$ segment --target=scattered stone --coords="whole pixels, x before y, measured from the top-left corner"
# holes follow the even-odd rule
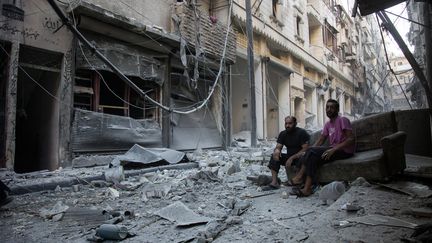
[[[363,208],[363,207],[360,206],[355,204],[350,203],[346,203],[342,205],[341,208],[342,210],[346,210],[348,212],[354,212],[359,210]]]
[[[232,174],[240,172],[241,170],[239,161],[235,161],[229,168],[227,172],[228,175],[232,175]]]
[[[55,222],[59,221],[63,218],[64,214],[62,213],[59,214],[55,215],[52,217],[53,222],[54,221]]]
[[[250,201],[241,200],[236,202],[232,211],[231,212],[232,215],[236,215],[238,216],[242,215],[245,211],[247,211],[250,206],[252,205]]]
[[[106,187],[110,186],[110,183],[107,182],[102,180],[95,180],[91,182],[91,184],[92,186],[101,188],[102,187]]]
[[[358,177],[356,180],[351,183],[351,186],[361,186],[370,187],[371,185],[366,179],[362,177]]]
[[[74,192],[78,192],[80,189],[80,185],[73,185],[72,188]]]
[[[216,182],[220,182],[220,180],[214,172],[210,171],[199,171],[198,173],[190,177],[190,179],[197,181],[199,180],[210,181]]]
[[[66,212],[69,208],[69,206],[65,205],[64,205],[62,201],[58,201],[53,207],[54,208],[50,209],[42,208],[39,213],[41,217],[48,219],[54,218],[53,217],[53,216]]]
[[[226,223],[229,225],[241,224],[243,223],[243,219],[239,216],[230,216],[225,220],[225,224]]]
[[[146,185],[145,185],[142,190],[143,194],[145,194],[146,198],[162,198],[166,197],[171,190],[172,186],[171,183],[157,183],[159,184],[150,183]]]
[[[119,191],[111,187],[110,186],[107,190],[110,196],[115,199],[115,198],[119,198],[120,196],[120,195]]]

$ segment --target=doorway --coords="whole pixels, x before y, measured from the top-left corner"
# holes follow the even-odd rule
[[[50,52],[25,46],[20,46],[19,61],[20,67],[18,72],[17,93],[16,122],[16,134],[15,155],[14,170],[18,173],[22,173],[46,169],[51,170],[57,169],[58,165],[59,125],[59,92],[59,85],[61,77],[61,71],[62,55],[57,53]]]

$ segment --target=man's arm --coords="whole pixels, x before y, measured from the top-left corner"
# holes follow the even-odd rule
[[[305,152],[309,146],[309,145],[310,144],[306,143],[301,146],[302,148],[299,152],[289,157],[286,163],[286,166],[290,167],[291,166],[294,159],[297,159],[301,157]]]
[[[330,158],[336,151],[344,148],[344,147],[352,145],[354,142],[354,138],[352,130],[345,129],[342,131],[345,138],[346,136],[346,139],[342,142],[327,150],[323,153],[322,158],[326,160],[330,159]]]
[[[325,142],[326,138],[327,137],[321,134],[320,135],[319,139],[315,142],[313,146],[320,146]]]
[[[283,144],[277,143],[277,144],[274,150],[273,154],[273,158],[275,161],[279,161],[281,155],[282,147],[283,149]]]

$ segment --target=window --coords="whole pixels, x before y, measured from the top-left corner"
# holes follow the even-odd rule
[[[337,45],[337,30],[333,27],[326,21],[323,29],[323,37],[324,45],[334,53],[336,53],[338,52]]]
[[[277,6],[279,1],[277,0],[272,0],[272,14],[275,19],[277,16],[278,7]]]
[[[298,16],[296,18],[296,33],[299,37],[303,36],[301,34],[301,21],[302,23],[301,18],[302,17]]]
[[[335,5],[336,5],[335,0],[323,0],[326,5],[331,9],[333,9]]]
[[[113,73],[105,71],[100,71],[101,76],[94,71],[86,70],[77,70],[75,79],[74,94],[74,107],[77,108],[109,114],[123,116],[127,116],[136,119],[151,119],[158,120],[158,111],[156,107],[143,98]],[[142,91],[155,100],[158,100],[159,88],[156,83],[149,81],[145,81],[139,78],[129,77]]]

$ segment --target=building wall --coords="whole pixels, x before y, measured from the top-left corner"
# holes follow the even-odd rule
[[[63,55],[60,73],[59,88],[60,92],[52,94],[57,101],[57,105],[52,110],[59,113],[57,121],[53,121],[53,129],[59,131],[52,134],[53,138],[51,141],[58,141],[51,145],[51,150],[46,152],[50,162],[56,164],[46,164],[42,167],[53,169],[66,164],[70,161],[70,157],[68,145],[70,140],[70,135],[69,128],[71,113],[71,102],[72,86],[71,82],[72,76],[72,54],[71,49],[73,37],[71,32],[63,25],[60,20],[47,1],[40,0],[30,1],[2,1],[2,7],[8,4],[22,11],[22,15],[8,14],[3,11],[0,20],[0,40],[12,43],[10,55],[10,60],[7,95],[6,122],[6,167],[13,168],[15,163],[15,157],[16,115],[18,72],[21,69],[19,61],[19,51],[22,46],[30,47],[57,53]],[[50,94],[43,93],[42,95],[50,96]],[[35,56],[36,61],[39,57]],[[32,77],[34,80],[38,77]]]
[[[340,113],[352,119],[357,119],[367,112],[368,105],[364,101],[367,96],[371,101],[372,110],[383,111],[388,108],[388,87],[380,88],[381,81],[385,75],[385,64],[380,60],[383,58],[382,45],[375,41],[379,36],[376,22],[371,18],[351,18],[350,13],[352,6],[348,6],[342,1],[335,1],[335,6],[327,5],[333,1],[314,0],[302,1],[287,1],[281,0],[276,3],[277,10],[282,9],[285,16],[273,15],[273,1],[262,1],[252,4],[252,14],[254,33],[254,55],[276,60],[292,72],[289,76],[288,86],[279,86],[278,102],[289,97],[289,113],[298,117],[299,126],[314,130],[319,128],[325,123],[325,100],[331,97],[338,100],[341,108]],[[236,27],[240,37],[245,30],[245,1],[234,1],[233,11]],[[245,53],[247,44],[245,36],[238,38],[244,40],[238,42],[237,53]],[[334,32],[335,48],[327,46],[330,42],[326,39],[329,34],[323,35],[327,30]],[[267,102],[257,101],[257,112],[261,105],[265,106]],[[272,116],[273,109],[262,109],[267,111],[267,116]],[[362,71],[367,64],[368,77]],[[279,124],[279,130],[283,130],[283,120]],[[264,123],[271,121],[263,115]],[[275,130],[268,123],[267,130]],[[370,72],[373,66],[377,68],[374,72]],[[273,66],[267,66],[268,70],[273,70]],[[279,121],[283,117],[279,113]],[[278,75],[272,75],[276,79]]]
[[[171,20],[166,16],[170,16],[174,5],[177,4],[175,1],[163,1],[141,0],[139,1],[133,0],[111,1],[99,0],[83,0],[83,2],[94,5],[103,7],[102,8],[129,20],[133,22],[138,23],[142,25],[148,25],[152,27],[170,31],[171,29]],[[83,4],[82,2],[79,4]]]

